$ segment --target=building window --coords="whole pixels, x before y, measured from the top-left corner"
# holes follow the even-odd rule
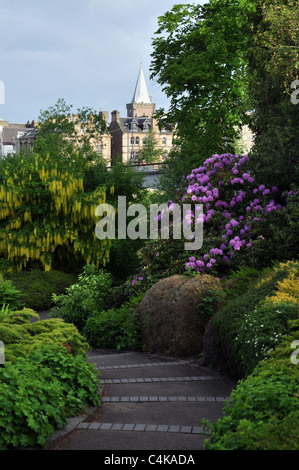
[[[136,145],[139,145],[140,143],[140,139],[137,135],[136,140]]]
[[[162,142],[163,145],[166,145],[167,142],[166,137],[163,137]]]

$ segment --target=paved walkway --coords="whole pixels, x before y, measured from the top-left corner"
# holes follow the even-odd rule
[[[207,436],[203,434],[201,419],[206,418],[213,422],[222,416],[223,403],[229,396],[236,384],[227,377],[200,366],[194,361],[163,357],[137,352],[119,352],[108,350],[94,350],[89,353],[89,361],[97,366],[100,376],[101,384],[102,406],[87,410],[86,414],[71,419],[65,428],[57,430],[49,440],[46,449],[51,450],[169,450],[175,451],[184,450],[203,450],[203,443]]]

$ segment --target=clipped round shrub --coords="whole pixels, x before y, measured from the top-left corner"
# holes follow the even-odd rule
[[[218,306],[213,304],[213,300],[221,289],[220,280],[209,275],[200,274],[193,277],[188,277],[176,275],[160,280],[149,289],[137,309],[142,326],[142,339],[146,350],[153,353],[188,356],[197,355],[202,352],[205,329],[209,317]],[[206,301],[212,299],[212,303]]]

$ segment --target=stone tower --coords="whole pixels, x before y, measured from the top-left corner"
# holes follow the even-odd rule
[[[155,110],[155,104],[152,103],[152,97],[148,93],[145,78],[143,73],[142,64],[140,64],[140,69],[135,89],[133,97],[131,103],[127,104],[127,117],[131,118],[134,117],[145,117],[152,118]]]

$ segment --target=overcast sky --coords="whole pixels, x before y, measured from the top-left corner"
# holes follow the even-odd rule
[[[55,104],[60,97],[76,110],[84,107],[111,112],[115,109],[119,110],[122,116],[126,116],[126,105],[132,99],[141,61],[149,92],[158,107],[167,107],[168,103],[165,95],[158,84],[149,79],[149,69],[151,60],[152,40],[158,25],[158,17],[171,10],[175,4],[193,3],[206,3],[208,1],[152,0],[0,0],[0,80],[5,86],[5,103],[0,105],[0,118],[16,123],[25,123],[29,120],[37,120],[40,112]]]

